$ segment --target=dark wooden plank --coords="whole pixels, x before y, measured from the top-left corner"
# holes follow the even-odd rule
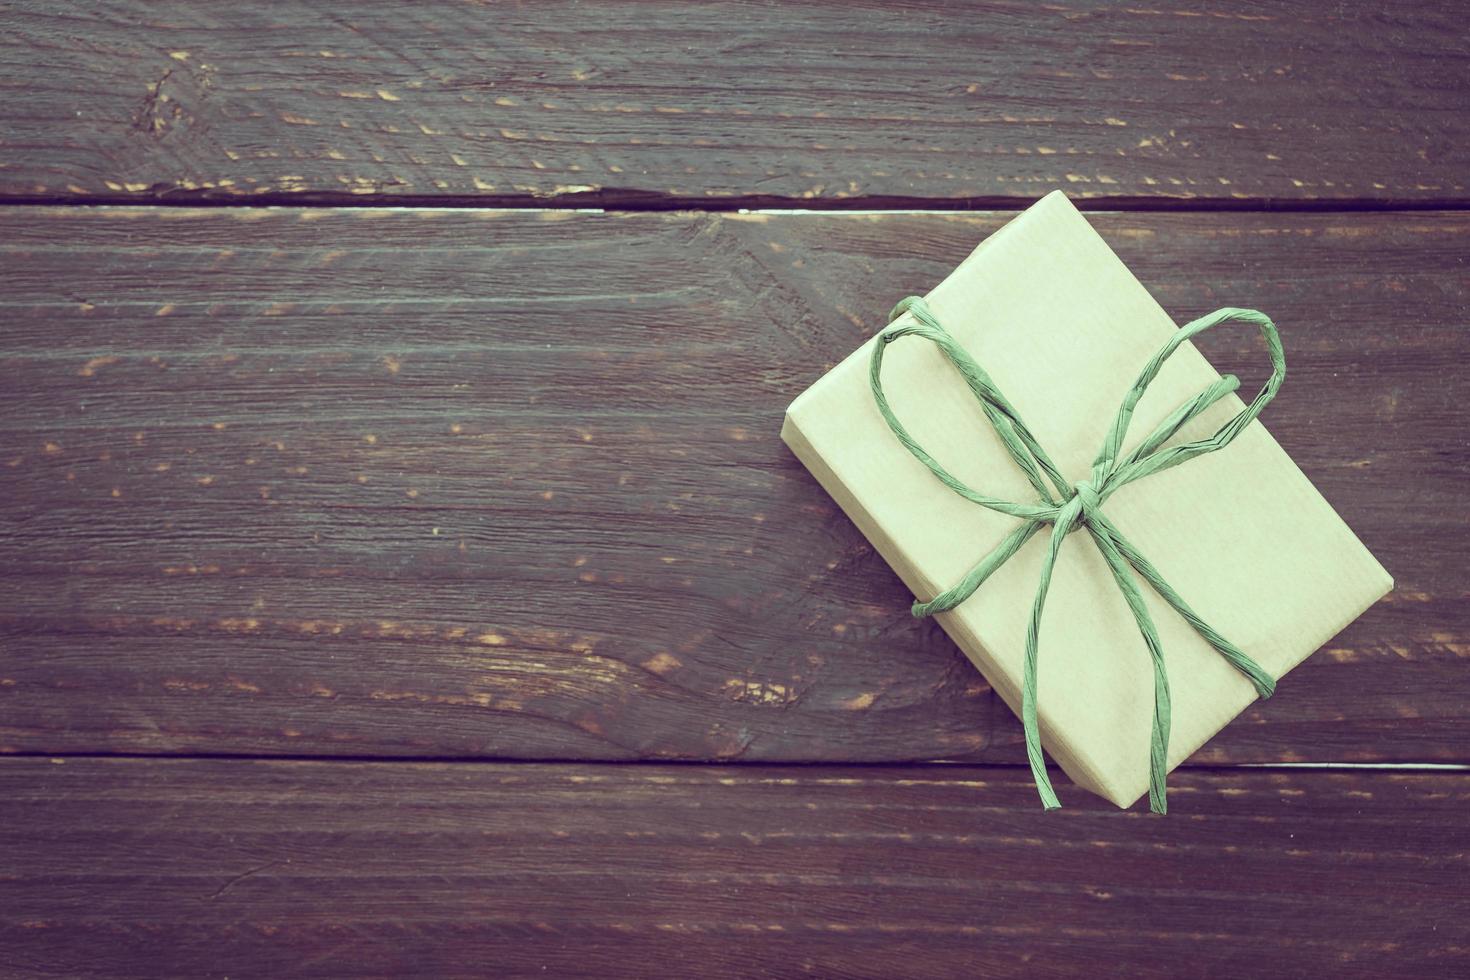
[[[934,284],[1005,215],[690,216],[465,211],[25,208],[0,213],[7,299],[0,334],[0,746],[9,751],[873,761],[941,758],[1019,761],[1019,725],[936,627],[910,618],[905,590],[777,438],[787,400],[878,327],[893,299]],[[1096,223],[1180,321],[1226,303],[1262,306],[1282,324],[1292,372],[1266,423],[1397,578],[1400,588],[1202,752],[1201,763],[1316,760],[1467,761],[1470,710],[1460,692],[1470,636],[1470,559],[1464,511],[1469,216],[1097,215]],[[1262,356],[1240,332],[1209,339],[1217,365],[1260,377]]]
[[[831,202],[858,200],[1023,200],[1060,186],[1080,196],[1119,200],[1448,202],[1465,200],[1470,159],[1470,62],[1461,4],[1441,0],[1381,6],[1224,0],[1183,9],[1097,0],[800,4],[669,2],[403,3],[386,1],[238,0],[228,4],[94,2],[10,9],[0,55],[0,191],[12,197],[145,199],[474,198],[488,202],[571,196],[620,203],[721,198]]]
[[[1169,818],[1115,810],[1095,799],[1043,816],[1022,769],[490,765],[12,759],[0,763],[0,837],[7,857],[0,881],[0,960],[12,976],[689,976],[857,976],[1096,975],[1097,963],[1126,976],[1452,976],[1470,969],[1470,902],[1466,890],[1470,774],[1189,772],[1173,780]]]

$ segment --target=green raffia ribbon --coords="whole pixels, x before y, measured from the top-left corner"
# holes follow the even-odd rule
[[[1031,771],[1046,810],[1060,806],[1048,777],[1040,741],[1037,708],[1038,633],[1051,578],[1063,539],[1078,526],[1087,527],[1133,614],[1153,662],[1155,703],[1150,750],[1150,810],[1166,813],[1167,752],[1170,729],[1170,693],[1159,636],[1146,607],[1134,571],[1252,684],[1263,699],[1274,692],[1275,680],[1251,658],[1202,620],[1102,512],[1102,504],[1124,485],[1228,446],[1275,396],[1285,376],[1284,353],[1273,321],[1258,311],[1224,307],[1183,327],[1150,359],[1126,395],[1087,479],[1071,487],[982,367],[946,331],[920,296],[903,299],[890,314],[890,324],[908,311],[914,322],[885,331],[874,346],[870,367],[870,383],[878,409],[898,440],[948,487],[967,500],[1024,521],[957,584],[929,602],[915,602],[912,614],[920,617],[951,609],[969,597],[1045,524],[1053,525],[1026,636],[1022,692],[1025,739]],[[881,386],[881,365],[887,345],[912,334],[934,343],[967,383],[1011,456],[1037,492],[1038,504],[1019,503],[991,497],[966,485],[926,452],[895,417]],[[1162,445],[1214,403],[1240,386],[1234,375],[1223,376],[1169,414],[1135,449],[1125,454],[1121,450],[1136,406],[1164,363],[1185,340],[1229,320],[1257,324],[1269,351],[1273,373],[1254,400],[1210,437],[1164,449]]]

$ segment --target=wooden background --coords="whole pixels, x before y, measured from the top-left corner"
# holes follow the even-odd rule
[[[1470,43],[1457,5],[1125,4],[235,3],[10,4],[0,60],[0,972],[13,976],[890,975],[1093,974],[1104,962],[1132,975],[1456,975],[1470,971],[1470,719],[1464,665],[1470,646],[1470,536],[1465,532],[1470,285]],[[895,297],[926,290],[1017,209],[1058,186],[1077,198],[1107,240],[1179,321],[1228,303],[1266,308],[1283,328],[1293,372],[1263,421],[1396,578],[1397,589],[1201,751],[1172,781],[1170,817],[1124,812],[1062,786],[1067,810],[1042,815],[1024,767],[1019,724],[934,624],[910,618],[905,590],[776,437],[789,399],[877,329]],[[1253,342],[1230,333],[1202,344],[1220,369],[1260,375]]]

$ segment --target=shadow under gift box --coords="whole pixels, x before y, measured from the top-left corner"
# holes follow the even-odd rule
[[[1225,448],[1122,487],[1102,510],[1202,618],[1279,679],[1393,588],[1389,576],[1258,420]],[[1053,192],[991,236],[925,298],[940,323],[986,370],[1070,483],[1085,480],[1129,387],[1177,326],[1062,193]],[[874,337],[807,389],[788,408],[781,437],[914,593],[927,601],[956,583],[1020,522],[958,496],[901,445],[878,411],[868,377]],[[1043,747],[1074,782],[1124,808],[1147,792],[1154,685],[1150,656],[1107,564],[1086,532],[1068,535],[1055,568],[1040,631],[1037,705]],[[1005,449],[973,393],[934,345],[912,338],[886,350],[882,381],[892,409],[921,446],[964,483],[994,497],[1034,504],[1037,494]],[[1020,715],[1025,637],[1049,536],[1045,527],[967,600],[936,618],[1006,702]],[[1254,687],[1145,584],[1144,598],[1162,642],[1172,697],[1168,766],[1174,769],[1256,698]],[[1187,342],[1168,360],[1138,404],[1124,452],[1136,445],[1172,411],[1221,376]],[[1167,444],[1208,436],[1243,408],[1240,398],[1228,394]],[[1288,323],[1281,329],[1289,369],[1292,334]],[[1216,327],[1253,331],[1248,323]]]

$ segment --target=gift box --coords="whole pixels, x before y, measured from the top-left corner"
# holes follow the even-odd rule
[[[892,323],[798,396],[787,411],[781,437],[919,599],[915,614],[932,614],[1026,725],[1031,761],[1045,805],[1055,805],[1043,766],[1042,749],[1075,783],[1125,808],[1148,792],[1155,811],[1164,809],[1163,777],[1284,675],[1390,590],[1393,581],[1255,417],[1280,384],[1281,348],[1269,318],[1253,311],[1227,309],[1180,330],[1063,194],[1050,194],[983,242],[927,296],[904,301]],[[1209,327],[1263,333],[1262,375],[1280,366],[1249,406],[1186,338]]]

